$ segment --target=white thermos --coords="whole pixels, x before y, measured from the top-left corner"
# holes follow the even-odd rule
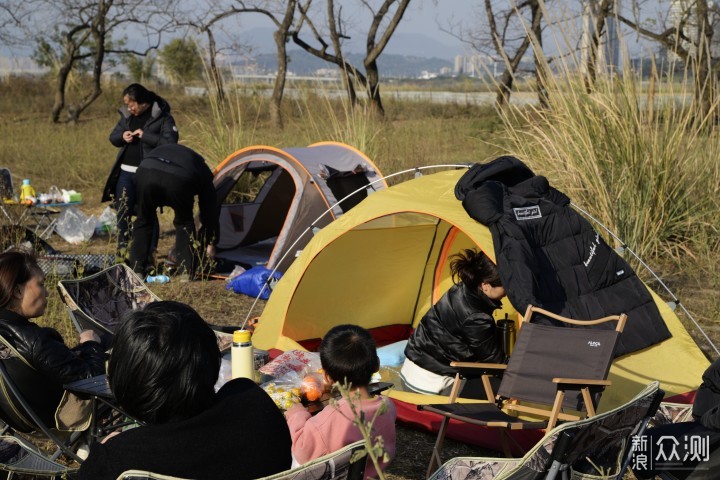
[[[236,330],[233,334],[233,341],[231,353],[232,375],[233,379],[241,377],[248,378],[255,381],[254,366],[253,349],[251,341],[251,332],[248,330]]]

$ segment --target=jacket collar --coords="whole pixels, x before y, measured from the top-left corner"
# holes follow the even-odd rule
[[[473,309],[481,311],[486,311],[489,309],[494,310],[502,307],[502,303],[499,301],[493,300],[488,297],[481,291],[473,292],[465,285],[461,283],[457,285],[461,290],[468,303]]]
[[[10,310],[4,308],[0,308],[0,317],[6,322],[20,324],[29,322],[29,320],[21,315],[17,313]]]

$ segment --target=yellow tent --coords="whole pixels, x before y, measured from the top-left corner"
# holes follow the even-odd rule
[[[310,347],[333,326],[342,323],[358,324],[370,329],[383,344],[406,338],[428,309],[451,285],[448,257],[462,248],[478,247],[495,259],[489,228],[470,218],[454,195],[454,186],[464,171],[456,170],[427,175],[373,194],[353,209],[318,232],[287,271],[273,292],[263,312],[253,338],[254,346],[264,349],[277,348],[283,350],[302,348],[301,344]],[[652,380],[659,380],[668,397],[695,390],[709,363],[672,310],[655,294],[656,303],[673,337],[661,343],[616,359],[609,374],[613,384],[604,394],[600,408],[607,411],[629,400]],[[393,390],[390,397],[413,404],[438,402],[439,398]],[[508,303],[498,317],[508,313],[512,319],[519,316]]]

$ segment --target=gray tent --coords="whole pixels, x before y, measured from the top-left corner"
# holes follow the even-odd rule
[[[379,170],[369,158],[353,147],[338,142],[322,142],[305,147],[280,149],[267,146],[253,146],[239,150],[229,156],[216,168],[214,182],[221,208],[220,219],[220,234],[217,257],[226,265],[238,264],[246,268],[259,265],[284,271],[312,236],[312,229],[306,232],[308,227],[321,228],[357,204],[370,193],[387,187]],[[296,241],[293,251],[282,259],[286,251]],[[346,196],[359,189],[357,193],[343,200]],[[317,220],[331,206],[331,211]]]

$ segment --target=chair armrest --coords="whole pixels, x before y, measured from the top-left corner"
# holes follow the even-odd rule
[[[586,385],[591,386],[609,386],[613,383],[609,380],[598,380],[584,379],[562,378],[557,377],[552,379],[553,383],[564,384]]]
[[[495,370],[503,370],[507,369],[507,365],[505,364],[483,363],[469,362],[451,362],[450,365],[451,367],[463,369],[467,368],[470,369]]]

